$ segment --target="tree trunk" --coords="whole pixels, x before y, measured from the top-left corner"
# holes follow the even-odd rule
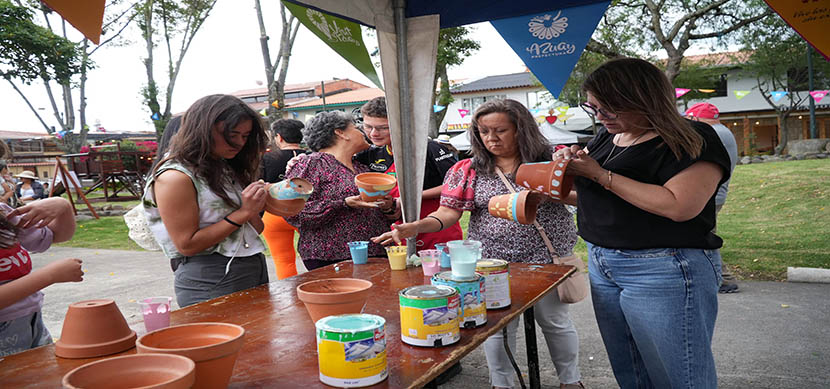
[[[154,47],[153,38],[153,12],[154,0],[148,0],[144,3],[142,33],[144,39],[147,52],[147,56],[143,61],[146,71],[148,83],[144,91],[145,102],[150,110],[151,116],[158,115],[159,119],[161,115],[158,99],[158,88],[154,78],[154,73],[153,69],[154,59],[153,51]],[[153,120],[156,132],[157,140],[160,141],[164,130],[165,124],[160,120]]]
[[[785,112],[779,111],[777,116],[778,118],[778,145],[774,149],[774,155],[778,156],[782,154],[787,145],[788,141],[788,129],[787,118],[789,114],[789,110]]]
[[[440,87],[438,94],[433,94],[432,104],[446,107],[438,112],[434,112],[434,108],[430,114],[430,126],[428,131],[428,135],[433,138],[437,138],[441,123],[443,121],[446,114],[448,105],[453,101],[450,93],[448,76],[447,71],[447,66],[445,65],[439,65],[436,71],[436,83],[439,83]]]

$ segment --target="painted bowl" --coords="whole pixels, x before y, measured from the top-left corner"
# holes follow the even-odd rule
[[[355,183],[359,189],[361,198],[365,201],[370,202],[381,200],[383,197],[388,195],[397,184],[396,178],[390,174],[370,172],[358,174],[355,178]]]

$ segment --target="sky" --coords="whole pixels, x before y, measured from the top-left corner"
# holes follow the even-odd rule
[[[206,95],[262,87],[257,83],[265,80],[264,68],[259,39],[260,34],[253,1],[220,0],[198,33],[185,57],[173,94],[172,112],[182,112],[195,100]],[[146,56],[146,49],[137,29],[133,26],[125,32],[132,42],[121,47],[105,46],[92,56],[98,67],[90,72],[87,84],[87,122],[94,131],[98,122],[109,132],[154,131],[149,111],[143,103],[140,92],[147,79],[142,59]],[[301,26],[293,47],[286,83],[302,83],[335,78],[350,79],[373,87],[370,81],[305,28]],[[448,69],[449,78],[456,80],[465,79],[469,81],[487,76],[520,72],[525,70],[524,64],[489,23],[473,24],[473,38],[481,42],[481,49],[465,60],[464,64]],[[9,131],[46,132],[35,115],[9,84],[0,82],[0,105],[5,113],[0,130]],[[280,19],[277,1],[264,0],[262,4],[267,33],[272,37],[270,41],[271,54],[274,58],[279,49]],[[21,88],[49,125],[58,125],[41,82]],[[164,47],[159,47],[155,54],[155,79],[163,81],[167,60]],[[378,46],[372,37],[364,37],[366,44],[370,48]],[[70,35],[70,39],[77,40],[81,35]]]

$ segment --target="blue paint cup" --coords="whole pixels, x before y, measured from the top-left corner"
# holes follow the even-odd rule
[[[354,264],[366,264],[368,260],[368,241],[355,241],[351,242],[347,242],[349,247],[351,256]]]
[[[449,252],[446,243],[435,244],[435,249],[441,251],[440,263],[440,267],[445,268],[451,268],[451,261]]]

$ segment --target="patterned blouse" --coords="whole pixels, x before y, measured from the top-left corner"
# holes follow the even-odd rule
[[[477,174],[471,165],[472,159],[466,159],[457,163],[446,175],[441,196],[441,205],[452,209],[471,212],[468,230],[468,239],[482,241],[483,251],[482,257],[503,259],[509,262],[544,263],[552,263],[552,259],[539,233],[532,224],[525,225],[490,215],[488,208],[489,200],[494,196],[510,193],[497,174]],[[561,204],[546,201],[539,205],[536,219],[543,227],[558,254],[562,256],[571,254],[577,239],[573,215]],[[505,174],[509,181],[514,182],[513,174]],[[525,189],[513,183],[517,192]]]
[[[379,209],[359,209],[348,207],[344,198],[360,194],[353,180],[357,174],[370,171],[366,165],[353,160],[354,173],[330,154],[318,152],[310,154],[305,158],[299,159],[285,175],[286,179],[300,177],[310,181],[314,188],[302,211],[296,216],[286,218],[287,222],[298,228],[299,232],[298,250],[302,258],[329,261],[348,259],[351,257],[347,243],[351,241],[366,241],[385,232],[389,231],[391,222],[386,219]],[[386,256],[383,247],[369,241],[369,256]]]

